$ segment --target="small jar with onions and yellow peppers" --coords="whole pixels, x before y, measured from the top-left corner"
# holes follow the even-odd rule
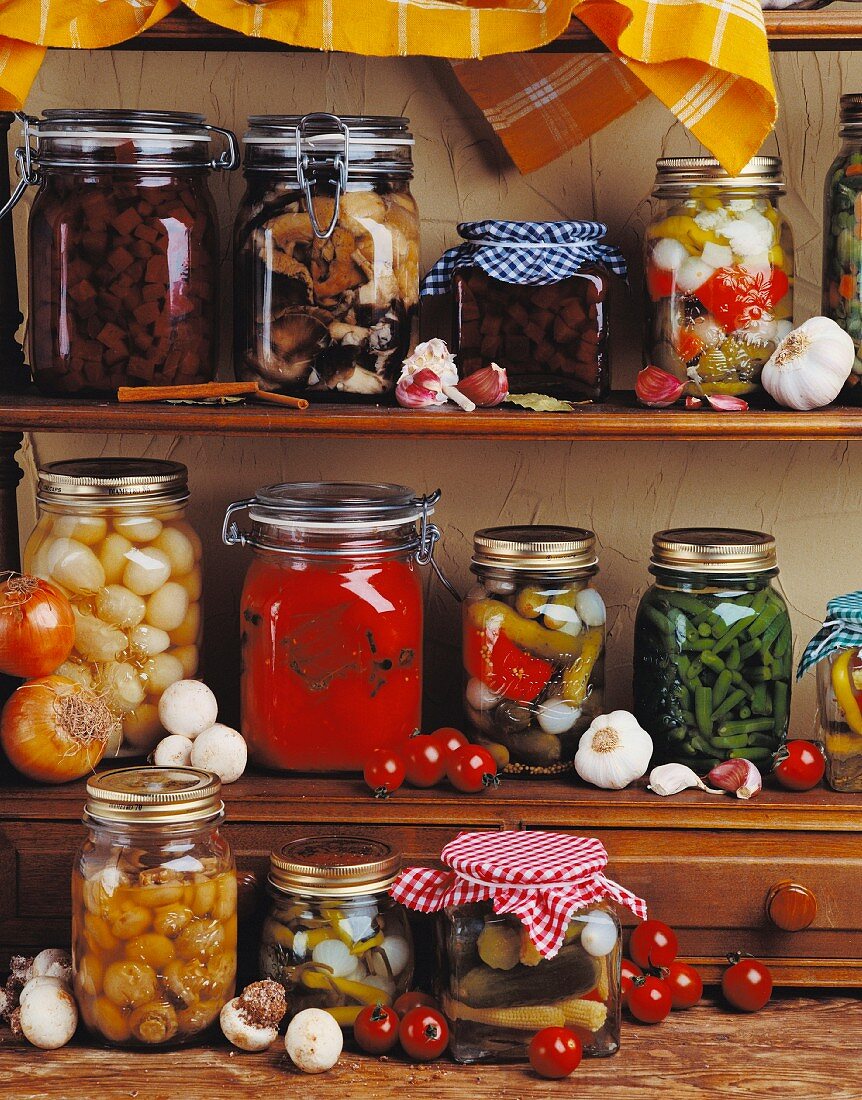
[[[78,852],[72,874],[72,942],[75,997],[88,1030],[109,1044],[145,1048],[172,1046],[189,1042],[215,1022],[223,1005],[233,996],[237,957],[237,880],[231,848],[219,829],[224,816],[220,781],[214,774],[193,768],[145,767],[105,771],[88,780],[84,820],[88,835]]]
[[[762,367],[792,327],[793,279],[793,247],[790,227],[777,205],[784,188],[780,158],[754,157],[737,176],[729,176],[712,157],[660,158],[653,196],[657,201],[653,220],[647,229],[645,263],[647,318],[645,361],[689,383],[690,393],[761,396],[759,378]]]
[[[329,1012],[342,1027],[350,1028],[365,1005],[390,1004],[410,987],[413,970],[413,944],[405,910],[391,899],[388,891],[401,869],[400,853],[384,842],[365,837],[313,836],[292,841],[271,853],[269,879],[271,904],[263,926],[259,958],[260,976],[280,982],[287,992],[291,1015],[312,1006]]]

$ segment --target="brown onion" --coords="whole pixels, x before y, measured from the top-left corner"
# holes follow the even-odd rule
[[[10,574],[0,584],[0,672],[25,679],[45,676],[55,671],[69,656],[75,639],[75,620],[70,602],[60,590],[45,580],[28,575]]]

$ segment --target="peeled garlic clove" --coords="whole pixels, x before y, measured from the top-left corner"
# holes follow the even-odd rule
[[[603,599],[597,590],[588,587],[577,593],[575,600],[575,608],[583,623],[588,627],[597,627],[603,625],[606,620],[606,609]]]
[[[762,776],[755,764],[750,761],[742,759],[734,759],[722,762],[715,766],[709,773],[707,777],[710,782],[725,791],[736,794],[738,798],[747,800],[757,795],[762,790]]]
[[[692,769],[685,765],[674,763],[654,767],[649,776],[648,790],[662,796],[670,796],[690,788],[699,788],[707,793],[716,794],[721,794],[722,790],[716,790],[709,787],[700,779]]]

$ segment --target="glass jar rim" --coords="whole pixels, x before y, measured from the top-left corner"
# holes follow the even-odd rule
[[[680,573],[697,573],[713,576],[724,575],[730,577],[756,573],[778,573],[775,538],[766,532],[744,529],[703,527],[668,529],[656,532],[653,537],[650,568]]]
[[[155,459],[135,459],[118,456],[114,457],[61,460],[46,464],[38,469],[36,499],[39,504],[62,504],[85,508],[97,504],[144,504],[181,503],[189,500],[188,469],[184,464],[172,461]]]
[[[374,838],[358,836],[322,835],[298,838],[271,851],[269,881],[271,888],[280,893],[296,893],[313,897],[336,897],[361,896],[388,891],[401,870],[401,853],[390,844]]]
[[[652,195],[658,198],[687,196],[693,188],[703,186],[717,187],[721,190],[766,190],[780,195],[785,193],[781,157],[755,156],[737,174],[731,175],[722,167],[717,159],[712,157],[671,157],[659,158],[656,163],[656,177]]]

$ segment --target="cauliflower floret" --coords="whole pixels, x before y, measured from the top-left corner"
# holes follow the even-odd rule
[[[740,213],[753,209],[755,206],[754,200],[750,199],[731,199],[728,203],[729,210]]]
[[[731,219],[728,211],[723,207],[716,210],[705,210],[696,215],[694,219],[695,223],[702,229],[706,231],[713,230],[720,233],[723,233],[723,228]]]
[[[728,223],[721,231],[722,235],[727,238],[735,254],[744,258],[748,258],[760,255],[768,251],[772,243],[772,225],[767,219],[752,211],[754,215],[764,224],[766,228],[749,220],[746,216]]]

